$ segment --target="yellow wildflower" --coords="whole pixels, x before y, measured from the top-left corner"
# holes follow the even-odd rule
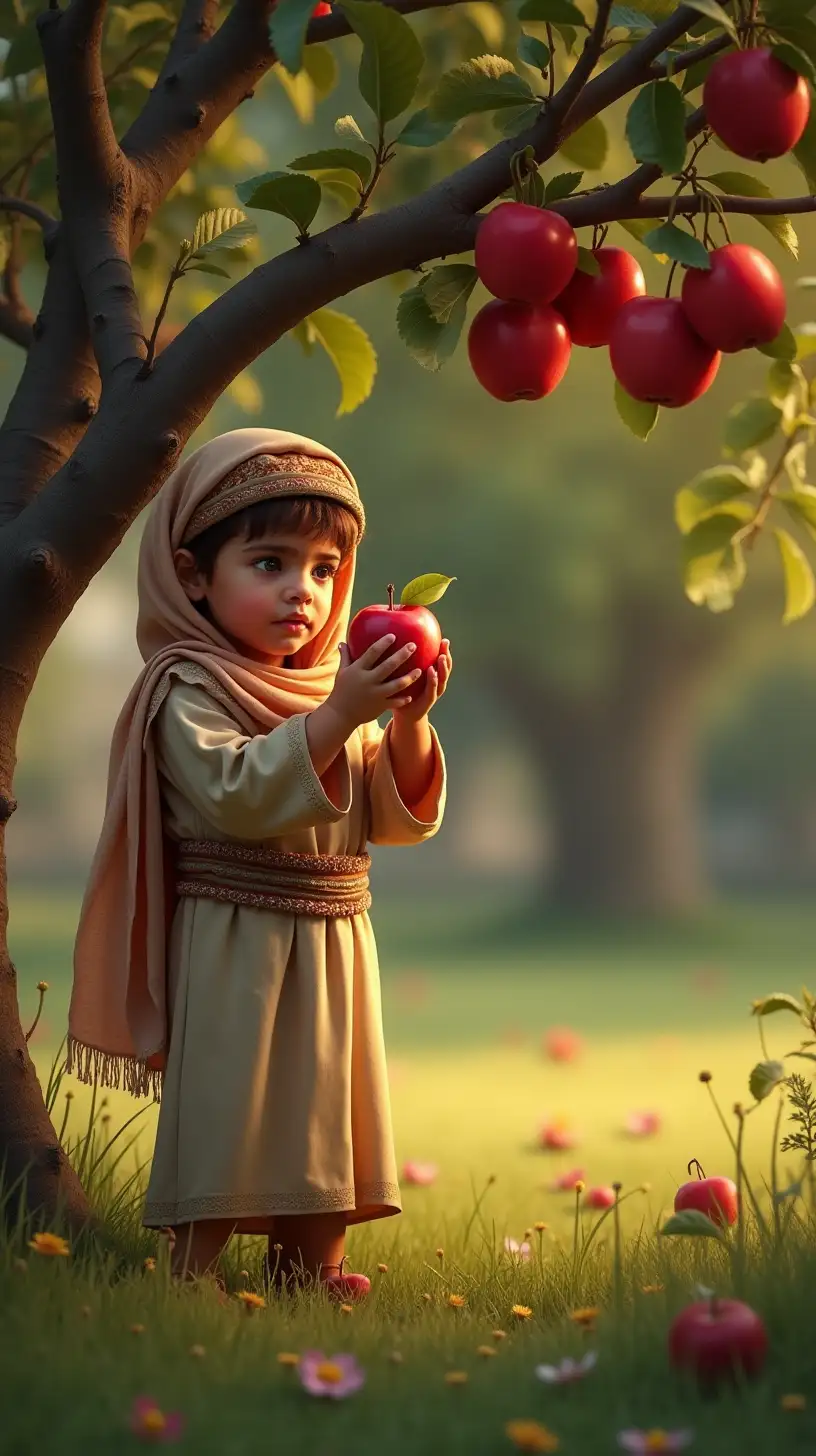
[[[583,1179],[578,1179],[574,1184],[574,1190],[577,1194],[582,1194],[585,1190],[586,1185]]]
[[[515,1420],[508,1423],[505,1428],[506,1434],[517,1449],[525,1452],[546,1453],[555,1452],[559,1446],[558,1437],[545,1426],[534,1420]]]
[[[492,1346],[482,1345],[477,1348],[477,1354],[483,1357],[494,1357],[497,1353],[496,1349]]]
[[[521,1321],[528,1320],[532,1317],[533,1313],[532,1309],[526,1306],[518,1304],[513,1304],[511,1311],[511,1315],[515,1318]]]
[[[795,1393],[783,1395],[780,1400],[781,1409],[788,1412],[801,1411],[806,1408],[806,1398],[803,1394]]]
[[[352,1304],[342,1303],[339,1308],[339,1312],[350,1316],[353,1312],[353,1308]]]
[[[249,1315],[254,1310],[263,1308],[267,1305],[265,1299],[261,1296],[250,1291],[243,1290],[236,1293],[236,1298],[243,1303],[246,1311]]]
[[[459,1294],[451,1293],[449,1296],[448,1303],[451,1308],[460,1308],[464,1306],[466,1302],[466,1297]]]
[[[436,1255],[441,1263],[444,1259],[444,1249],[439,1246],[436,1250]]]
[[[655,1294],[664,1291],[664,1285],[660,1283],[648,1284],[642,1286],[642,1293],[649,1295],[650,1294]]]
[[[298,1354],[290,1352],[280,1352],[277,1356],[277,1363],[282,1366],[294,1368],[299,1365],[300,1357]]]
[[[468,1382],[469,1377],[467,1372],[459,1370],[447,1371],[445,1375],[445,1380],[448,1385],[454,1386],[461,1386]]]
[[[577,1324],[585,1327],[593,1325],[601,1311],[596,1307],[588,1307],[586,1308],[580,1308],[572,1312],[570,1318]]]
[[[49,988],[49,982],[42,980],[37,983],[36,989],[41,993],[45,993]]]
[[[143,1262],[143,1267],[146,1272],[153,1272],[156,1268],[156,1259],[153,1257],[146,1257]]]
[[[48,1232],[41,1232],[34,1235],[28,1246],[39,1254],[51,1257],[64,1257],[70,1255],[70,1246],[66,1240],[55,1234]]]
[[[542,1221],[537,1221],[534,1225],[535,1230],[540,1233],[546,1230],[549,1226],[546,1222]]]

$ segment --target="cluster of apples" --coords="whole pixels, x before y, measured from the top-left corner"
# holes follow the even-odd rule
[[[687,268],[679,298],[648,296],[639,262],[624,249],[602,246],[593,250],[594,272],[581,270],[576,232],[560,214],[522,202],[504,202],[486,216],[476,237],[475,260],[480,279],[494,298],[474,318],[468,337],[469,359],[477,379],[490,394],[503,401],[543,398],[555,389],[567,371],[572,345],[609,348],[611,367],[621,386],[636,400],[672,407],[686,406],[709,389],[723,355],[770,343],[782,329],[786,310],[785,290],[777,270],[756,247],[729,243],[709,253],[710,268]],[[714,64],[704,86],[707,119],[721,142],[739,155],[760,161],[781,155],[797,143],[808,120],[810,104],[807,82],[765,48],[731,52]]]

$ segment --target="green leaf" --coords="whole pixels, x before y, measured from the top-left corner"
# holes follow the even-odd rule
[[[410,288],[400,296],[397,311],[397,328],[400,336],[414,359],[423,367],[434,372],[438,371],[455,350],[466,318],[467,305],[465,299],[460,299],[446,323],[440,323],[434,316],[425,297],[423,283]]]
[[[688,267],[703,270],[710,270],[711,266],[709,254],[703,243],[687,231],[668,221],[645,234],[642,241],[651,251],[658,255],[663,255]]]
[[[278,0],[270,16],[268,26],[269,40],[280,61],[291,75],[296,75],[302,68],[305,36],[314,6],[314,0]]]
[[[785,507],[794,520],[805,527],[809,534],[816,539],[816,489],[801,482],[791,492],[779,492],[777,498]]]
[[[433,119],[427,107],[419,110],[410,118],[395,140],[403,145],[421,148],[432,147],[447,139],[455,129],[457,121],[442,121]]]
[[[381,125],[400,115],[410,104],[416,92],[424,62],[422,46],[409,23],[401,14],[376,0],[338,0],[338,7],[344,12],[363,45],[358,81],[360,92]]]
[[[811,566],[801,547],[787,531],[777,527],[774,533],[778,544],[782,560],[785,584],[785,609],[782,624],[787,625],[807,615],[816,600],[816,584]]]
[[[788,1186],[786,1189],[777,1191],[774,1195],[774,1203],[779,1204],[790,1198],[801,1196],[803,1184],[800,1180]]]
[[[772,54],[783,64],[787,66],[797,74],[803,76],[812,85],[816,83],[816,67],[808,55],[798,47],[787,41],[775,44],[771,48]]]
[[[609,29],[621,28],[633,31],[647,31],[654,28],[654,22],[651,18],[640,11],[626,6],[618,5],[613,5],[610,12],[609,21]]]
[[[329,196],[340,202],[350,212],[360,205],[361,189],[358,175],[347,168],[336,168],[317,171],[309,174],[319,183],[324,196]]]
[[[462,6],[462,12],[479,33],[486,44],[494,49],[501,49],[504,40],[505,30],[505,21],[499,4],[490,3],[490,0],[467,0]]]
[[[561,200],[571,195],[581,184],[583,177],[583,172],[565,172],[557,175],[545,183],[545,199],[548,205],[556,201]]]
[[[792,16],[781,7],[773,7],[769,12],[768,19],[772,29],[782,40],[789,43],[812,61],[816,61],[816,26],[811,18],[803,14]]]
[[[774,993],[766,997],[754,1001],[752,1007],[752,1015],[763,1016],[785,1010],[790,1011],[799,1016],[803,1015],[804,1009],[800,1002],[794,997],[786,993]]]
[[[782,413],[778,406],[764,396],[755,395],[731,409],[726,418],[724,433],[724,443],[727,448],[739,453],[755,448],[773,435],[781,423]]]
[[[658,165],[663,172],[670,174],[680,171],[684,163],[687,145],[685,133],[686,110],[681,93],[675,85],[668,81],[656,81],[648,84],[641,89],[629,109],[626,124],[626,137],[633,155],[638,162]]]
[[[803,173],[810,193],[816,192],[816,107],[812,106],[807,124],[801,138],[793,149],[792,154]]]
[[[362,184],[365,185],[369,179],[371,171],[371,162],[368,157],[349,148],[326,148],[326,149],[304,155],[293,160],[287,165],[291,170],[311,173],[333,169],[342,169],[349,170],[356,174]]]
[[[675,522],[685,536],[702,520],[717,512],[720,508],[750,493],[751,488],[745,473],[736,467],[717,466],[701,473],[678,492],[675,498]]]
[[[625,391],[618,381],[615,381],[615,405],[621,419],[635,436],[644,442],[648,439],[658,419],[659,408],[656,404],[636,401]]]
[[[732,512],[717,512],[698,523],[683,539],[684,585],[687,597],[696,605],[704,605],[714,612],[729,610],[733,605],[735,595],[744,583],[746,572],[744,557],[740,547],[731,540],[740,524]]]
[[[7,79],[28,73],[42,66],[44,62],[37,29],[35,24],[31,22],[17,31],[12,41],[4,63],[4,75]]]
[[[784,324],[779,334],[767,344],[756,346],[759,352],[769,357],[780,360],[791,361],[795,360],[797,355],[797,344],[795,336],[787,324]]]
[[[776,359],[768,372],[768,397],[784,412],[788,401],[792,396],[800,394],[800,387],[804,376],[798,366],[793,366],[788,360]]]
[[[302,70],[304,74],[312,81],[317,98],[322,100],[329,95],[337,83],[339,76],[339,70],[331,49],[325,44],[311,44],[304,49]]]
[[[236,249],[245,246],[249,239],[256,235],[256,227],[239,208],[218,208],[204,213],[197,221],[191,244],[190,258],[199,259],[203,254],[225,249]]]
[[[749,1090],[756,1101],[763,1101],[784,1079],[786,1074],[784,1064],[779,1061],[772,1060],[759,1063],[752,1070],[749,1080]]]
[[[531,126],[537,119],[541,111],[541,102],[521,107],[505,108],[494,113],[493,124],[499,133],[506,136],[513,136]]]
[[[748,173],[728,171],[713,174],[702,179],[713,184],[728,195],[736,195],[771,199],[774,195],[767,184]],[[774,236],[781,246],[795,258],[798,258],[798,241],[790,219],[782,214],[769,216],[757,215],[755,220]]]
[[[560,154],[575,165],[587,170],[597,170],[603,167],[606,161],[608,150],[608,138],[605,126],[600,117],[593,117],[561,142],[559,148]]]
[[[718,4],[716,0],[685,0],[689,7],[712,19],[736,41],[738,38],[736,28],[733,22],[722,6]]]
[[[592,249],[579,245],[577,255],[576,267],[577,271],[583,272],[590,276],[600,276],[600,266],[596,254]]]
[[[338,416],[352,412],[370,396],[377,370],[377,357],[368,335],[354,319],[333,309],[323,308],[308,316],[308,344],[320,343],[332,362],[339,377],[342,389],[341,401],[337,411]]]
[[[120,6],[112,7],[116,12],[124,29],[128,33],[139,26],[154,22],[162,22],[170,24],[174,23],[174,18],[170,10],[153,0],[141,0],[141,2],[127,6]]]
[[[423,280],[422,286],[426,302],[431,313],[438,323],[448,324],[462,301],[466,304],[478,280],[478,272],[474,266],[466,264],[452,264],[435,267]]]
[[[231,277],[229,272],[222,267],[208,262],[191,262],[186,265],[184,269],[185,274],[191,271],[200,271],[204,273],[227,278]]]
[[[587,23],[582,11],[568,0],[525,0],[518,12],[519,21],[547,22],[553,24],[586,27]]]
[[[530,86],[515,70],[511,62],[503,57],[486,55],[465,63],[444,74],[440,79],[426,109],[432,120],[453,122],[474,113],[535,103],[535,96]]]
[[[276,171],[259,175],[237,185],[235,189],[240,201],[247,207],[279,214],[295,222],[301,235],[305,235],[320,205],[321,191],[319,184],[306,174]]]
[[[692,1209],[686,1209],[672,1215],[659,1231],[661,1235],[679,1235],[714,1238],[723,1243],[727,1242],[726,1237],[721,1227],[700,1210]]]
[[[404,588],[400,597],[400,604],[406,606],[430,605],[439,600],[444,594],[450,584],[458,578],[436,573],[427,573],[419,576],[411,580]]]
[[[335,122],[334,129],[337,135],[352,138],[362,143],[365,139],[359,125],[351,114],[338,118]]]
[[[536,37],[522,33],[518,43],[517,50],[520,59],[530,66],[543,72],[547,70],[550,60],[550,51],[547,45]]]

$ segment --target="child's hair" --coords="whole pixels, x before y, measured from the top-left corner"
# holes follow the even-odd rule
[[[255,503],[226,517],[204,531],[190,542],[189,547],[197,568],[209,583],[212,579],[216,558],[228,541],[241,537],[249,541],[261,539],[265,535],[280,534],[298,534],[331,540],[344,558],[355,548],[359,530],[358,523],[352,512],[344,506],[328,498],[319,496],[293,496],[273,498]]]

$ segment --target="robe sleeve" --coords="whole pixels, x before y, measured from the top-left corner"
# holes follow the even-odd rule
[[[384,731],[376,721],[361,727],[369,826],[367,838],[369,843],[404,846],[420,843],[436,834],[442,823],[446,798],[446,766],[441,744],[434,728],[430,727],[434,752],[434,769],[431,784],[419,803],[407,807],[400,797],[394,776],[389,746],[392,725],[390,720]]]
[[[296,714],[268,733],[249,736],[241,730],[225,709],[200,686],[178,683],[173,686],[158,713],[154,730],[159,770],[207,821],[228,836],[244,839],[266,839],[341,819],[351,808],[351,775],[345,750],[332,765],[331,781],[334,799],[328,795],[312,764],[305,729],[307,714]]]

